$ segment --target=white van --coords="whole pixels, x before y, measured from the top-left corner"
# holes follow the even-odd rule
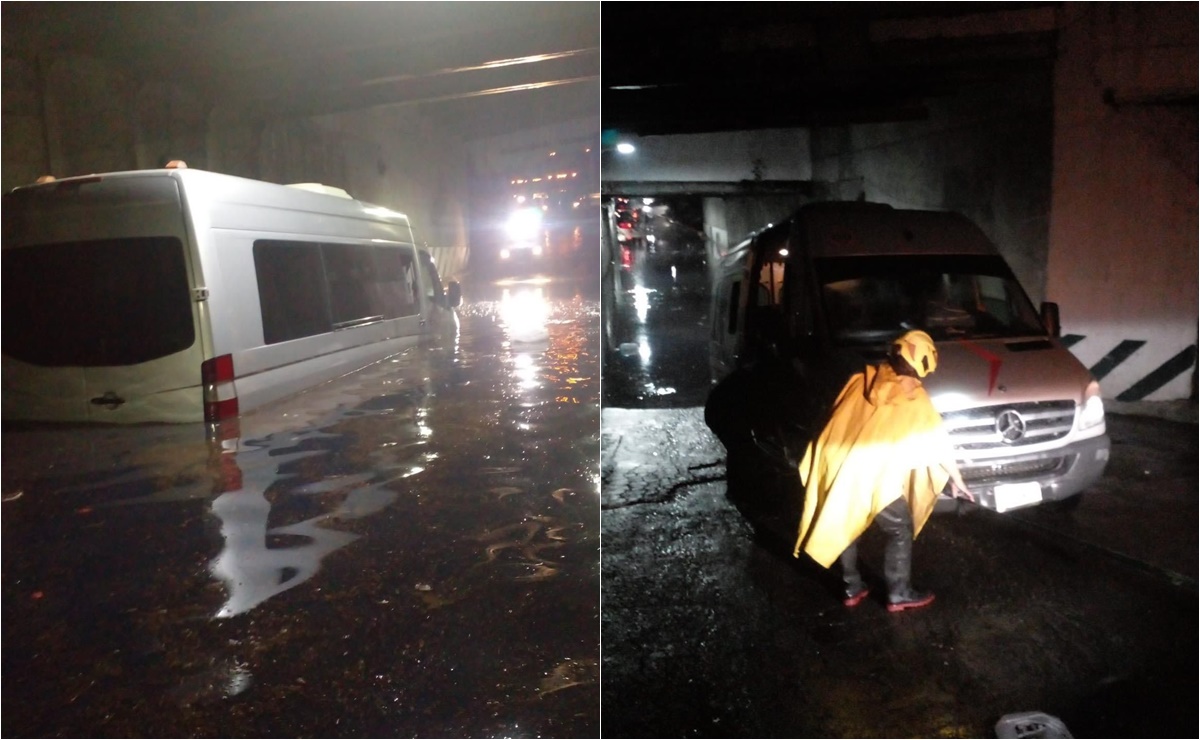
[[[313,184],[285,186],[172,165],[168,169],[111,173],[59,179],[14,189],[3,197],[2,286],[2,404],[4,421],[108,422],[115,423],[221,421],[393,355],[458,322],[453,309],[462,297],[456,282],[444,291],[430,255],[417,247],[406,215],[352,199],[343,191]]]
[[[905,331],[920,328],[934,337],[939,353],[938,370],[923,382],[952,435],[965,481],[984,507],[1004,511],[1052,501],[1072,503],[1102,475],[1108,461],[1109,443],[1098,381],[1058,340],[1058,309],[1050,302],[1037,312],[1001,255],[978,227],[959,214],[895,209],[883,204],[838,202],[805,205],[791,218],[758,232],[729,252],[714,274],[711,321],[710,365],[714,382],[721,381],[706,409],[706,419],[728,448],[747,441],[794,471],[808,440],[819,431],[835,397],[851,373],[883,358],[891,341]]]

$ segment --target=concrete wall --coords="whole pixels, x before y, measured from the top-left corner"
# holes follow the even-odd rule
[[[19,59],[5,54],[0,69],[0,131],[4,143],[0,148],[0,181],[5,192],[16,185],[35,181],[37,177],[52,171],[43,107],[43,99],[40,93],[42,70],[36,60]]]
[[[799,194],[789,195],[759,195],[708,197],[703,199],[704,226],[706,241],[710,259],[721,257],[751,234],[774,222],[785,219],[806,203],[813,201],[813,197]]]
[[[51,59],[26,59],[5,55],[3,61],[3,170],[0,174],[4,191],[32,181],[42,174],[70,175],[161,166],[171,159],[183,159],[193,166],[205,167],[206,153],[207,105],[186,91],[162,81],[139,81],[126,74],[118,65],[87,57],[56,56]]]
[[[1036,304],[1045,296],[1051,168],[1051,78],[1048,72],[1031,72],[1017,83],[1003,86],[982,86],[951,98],[928,100],[928,120],[814,129],[812,133],[813,179],[830,183],[840,199],[852,200],[860,197],[899,208],[958,211],[975,221],[999,248]]]
[[[48,173],[59,176],[159,167],[171,159],[183,159],[192,167],[281,183],[319,182],[347,189],[354,197],[408,213],[419,243],[430,247],[440,270],[447,279],[459,278],[466,262],[466,145],[448,133],[418,108],[398,108],[302,119],[249,118],[236,110],[216,107],[187,90],[165,81],[135,79],[117,64],[84,56],[57,56],[51,60],[3,56],[3,166],[0,175],[4,191]]]
[[[595,148],[600,142],[599,119],[578,119],[532,128],[501,136],[494,136],[476,139],[468,144],[468,155],[472,170],[482,177],[504,177],[529,166],[531,162],[542,162],[546,152],[571,144],[578,148]],[[578,132],[589,130],[593,132],[580,139]],[[572,155],[579,156],[581,152],[577,151]]]
[[[692,135],[629,137],[624,139],[636,147],[636,152],[626,155],[606,151],[603,167],[603,179],[607,181],[639,181],[736,182],[744,180],[809,180],[812,176],[808,131],[801,129],[776,129],[760,131],[742,131]]]
[[[1053,188],[1047,289],[1061,303],[1064,329],[1075,353],[1100,377],[1105,396],[1125,400],[1172,400],[1194,395],[1197,334],[1197,9],[1195,3],[1064,3],[1060,10],[1059,59],[1054,87],[1055,117]]]
[[[467,221],[468,217],[468,147],[462,142],[445,134],[430,116],[410,107],[371,110],[316,119],[315,124],[326,137],[335,137],[342,145],[345,155],[346,187],[360,199],[393,207],[408,213],[412,217],[418,243],[429,248],[444,279],[462,280],[468,257]]]

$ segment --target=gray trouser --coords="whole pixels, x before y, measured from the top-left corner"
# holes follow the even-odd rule
[[[873,521],[887,536],[884,566],[884,575],[891,601],[903,600],[911,594],[911,570],[913,535],[913,522],[910,508],[905,498],[900,497],[882,510]],[[858,568],[858,543],[856,539],[839,557],[847,593],[851,595],[862,590],[865,586]]]

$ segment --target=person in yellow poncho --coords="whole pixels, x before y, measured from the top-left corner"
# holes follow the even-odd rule
[[[935,600],[932,593],[917,591],[911,586],[911,554],[913,541],[931,515],[938,496],[949,480],[953,494],[974,501],[959,473],[951,441],[920,379],[935,371],[938,351],[927,333],[912,330],[894,341],[887,360],[852,376],[836,399],[830,419],[817,439],[809,444],[798,471],[805,487],[804,507],[794,554],[798,558],[801,550],[827,569],[837,559],[842,563],[846,606],[856,606],[869,594],[857,567],[857,540],[874,521],[887,535],[884,575],[887,584],[889,612],[923,607]]]

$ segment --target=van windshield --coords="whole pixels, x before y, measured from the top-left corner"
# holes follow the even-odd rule
[[[900,256],[842,257],[816,259],[814,265],[820,288],[821,301],[831,337],[840,344],[856,345],[884,343],[903,331],[920,328],[937,340],[1042,336],[1046,333],[1032,304],[1002,258],[996,256],[908,255]]]
[[[188,349],[196,340],[182,243],[176,237],[137,237],[56,243],[5,249],[0,277],[0,309],[3,317],[0,341],[4,355],[36,365],[58,367],[92,367],[134,365]]]

